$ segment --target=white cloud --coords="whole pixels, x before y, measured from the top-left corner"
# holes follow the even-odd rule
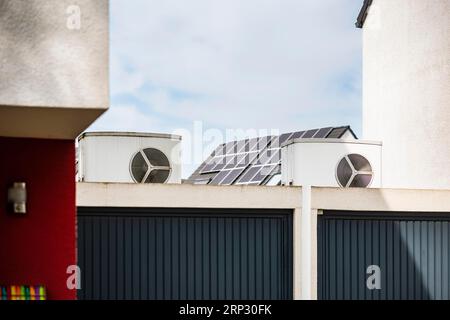
[[[126,93],[134,95],[146,103],[143,112],[150,119],[162,121],[155,127],[167,128],[171,125],[161,120],[161,116],[178,117],[189,121],[202,120],[209,125],[224,128],[236,127],[245,128],[279,128],[284,131],[357,119],[360,105],[360,32],[352,26],[361,3],[353,0],[229,0],[225,1],[211,0],[143,0],[127,1],[113,0],[111,4],[112,27],[111,31],[112,51],[112,95]],[[169,94],[172,89],[194,94],[195,98],[189,99],[175,98]],[[347,81],[357,84],[352,88],[341,88],[344,75]],[[141,90],[144,85],[154,86],[154,90]],[[102,122],[114,121],[107,116]],[[119,112],[114,105],[110,112]],[[139,121],[135,122],[137,127],[143,124]],[[330,118],[331,113],[338,116]]]
[[[98,131],[128,131],[145,132],[149,131],[149,128],[154,128],[156,132],[162,129],[161,124],[156,118],[143,112],[133,105],[116,105],[105,113],[92,125],[91,130]]]
[[[159,132],[170,132],[178,128],[192,130],[193,122],[200,120],[205,128],[234,129],[277,129],[282,132],[331,125],[351,124],[356,131],[360,131],[361,83],[361,34],[353,25],[362,1],[348,0],[155,0],[112,0],[111,5],[111,85],[112,105],[109,111],[92,126],[90,130],[113,130]],[[184,176],[188,175],[199,164],[185,159]],[[194,150],[199,146],[190,145]]]
[[[113,95],[128,94],[135,94],[145,83],[145,78],[144,73],[140,72],[135,72],[131,70],[126,70],[124,63],[117,54],[112,54],[110,61],[110,68],[112,76]]]

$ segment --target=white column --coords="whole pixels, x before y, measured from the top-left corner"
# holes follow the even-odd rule
[[[317,215],[321,213],[316,209],[311,209],[311,186],[304,186],[301,191],[302,195],[299,199],[301,202],[298,207],[294,209],[293,224],[293,261],[294,265],[293,272],[293,296],[295,300],[317,300]]]
[[[302,214],[302,210],[300,207],[295,209],[294,213],[293,222],[294,226],[293,227],[293,261],[294,266],[293,270],[294,274],[293,276],[294,282],[294,299],[298,300],[302,299],[302,249],[301,247],[302,243],[301,218]]]
[[[313,231],[313,222],[311,204],[311,186],[302,186],[302,209],[300,219],[300,248],[301,252],[300,255],[301,267],[300,271],[301,291],[301,295],[300,299],[305,300],[310,300],[314,299],[313,290],[312,285],[314,281],[313,270]]]

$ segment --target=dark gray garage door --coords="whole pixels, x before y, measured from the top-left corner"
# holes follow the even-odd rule
[[[78,208],[78,257],[82,275],[82,288],[78,293],[78,299],[292,299],[292,212],[280,210],[216,210],[100,208]]]
[[[435,214],[424,215],[400,213],[388,213],[325,212],[318,220],[318,299],[449,299],[450,284],[449,280],[450,264],[450,232],[449,215]]]

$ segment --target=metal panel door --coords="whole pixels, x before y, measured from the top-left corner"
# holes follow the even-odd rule
[[[448,214],[423,215],[402,213],[366,213],[344,212],[326,212],[318,219],[318,299],[402,299],[449,299],[450,289],[449,275],[450,269],[450,227]]]
[[[292,299],[292,210],[216,210],[109,208],[78,208],[78,255],[82,276],[82,288],[78,293],[78,299]]]

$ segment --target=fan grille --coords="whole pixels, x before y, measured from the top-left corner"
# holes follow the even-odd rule
[[[336,178],[338,183],[341,187],[360,188],[367,188],[372,181],[373,177],[373,172],[372,167],[370,163],[366,158],[361,155],[357,154],[350,154],[343,157],[339,162],[336,169]]]
[[[134,155],[131,161],[130,167],[131,175],[134,181],[138,183],[165,183],[168,179],[170,175],[171,171],[170,163],[168,159],[164,153],[157,149],[153,148],[147,148],[142,150],[141,150]]]

